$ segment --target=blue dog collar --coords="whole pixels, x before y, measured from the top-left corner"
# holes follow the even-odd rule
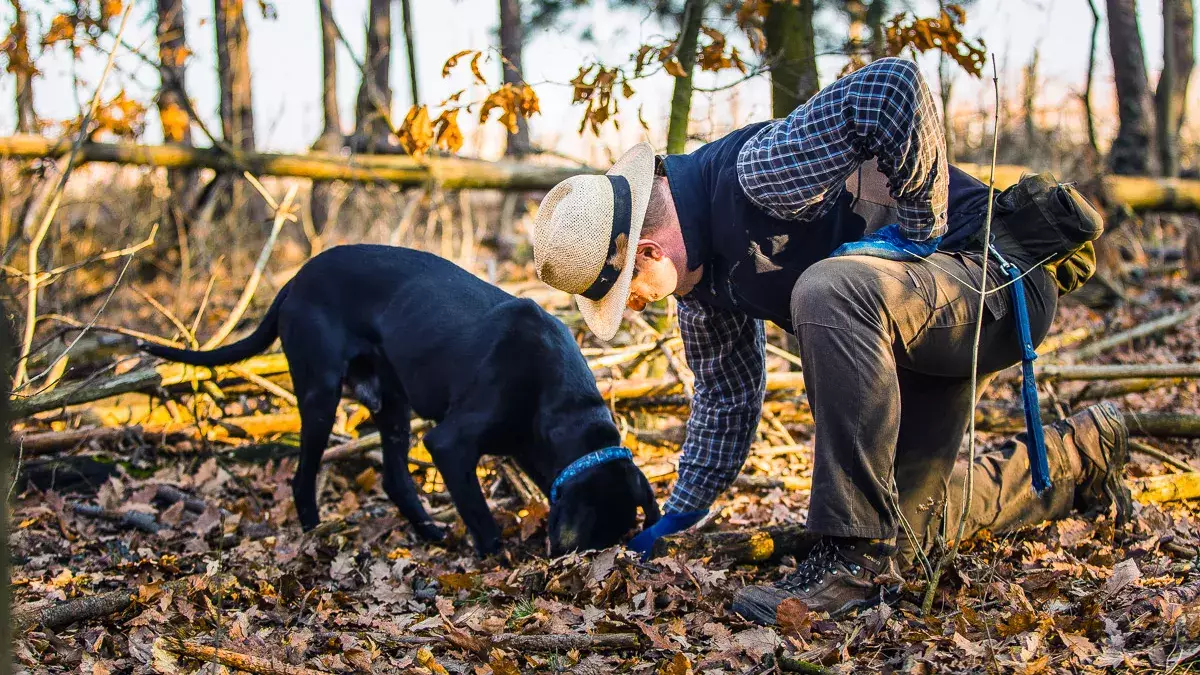
[[[632,461],[632,453],[624,447],[610,447],[589,453],[569,464],[559,475],[552,484],[550,492],[550,500],[552,504],[557,501],[557,496],[560,486],[575,477],[587,470],[606,463],[624,459]]]

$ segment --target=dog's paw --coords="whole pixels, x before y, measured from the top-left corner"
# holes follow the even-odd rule
[[[444,540],[447,536],[445,531],[439,526],[432,521],[425,521],[427,522],[418,523],[414,525],[416,531],[421,538],[427,541],[436,543]]]
[[[500,552],[502,547],[500,538],[489,540],[477,542],[475,548],[479,558],[486,558]]]

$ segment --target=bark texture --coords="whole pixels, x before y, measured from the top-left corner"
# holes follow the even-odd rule
[[[683,11],[676,55],[684,73],[684,77],[676,77],[670,111],[670,119],[667,138],[667,152],[671,154],[680,154],[685,152],[689,122],[690,108],[693,84],[692,72],[696,61],[698,36],[707,0],[687,0]]]
[[[515,84],[523,84],[522,57],[524,38],[524,29],[521,19],[521,0],[499,0],[499,37],[501,52],[503,59],[503,82]],[[519,115],[517,119],[518,129],[516,133],[508,135],[506,150],[507,155],[519,157],[528,153],[531,149],[527,119]]]
[[[819,81],[815,59],[812,0],[801,0],[795,4],[788,2],[776,2],[771,5],[764,26],[767,51],[772,64],[770,73],[773,117],[784,117],[815,94],[819,88]]]
[[[1118,133],[1111,146],[1109,157],[1109,169],[1117,175],[1145,175],[1157,172],[1153,127],[1154,118],[1146,70],[1143,46],[1137,14],[1136,0],[1106,0],[1111,58],[1113,62],[1120,120]]]

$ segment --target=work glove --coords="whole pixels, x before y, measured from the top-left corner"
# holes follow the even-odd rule
[[[628,544],[628,548],[641,554],[644,560],[649,557],[657,540],[661,537],[684,531],[704,519],[709,513],[708,509],[680,513],[672,513],[664,514],[655,524],[636,535]]]
[[[922,242],[917,242],[906,239],[900,232],[898,224],[889,224],[865,236],[860,240],[843,244],[834,251],[830,257],[836,257],[850,255],[864,255],[905,262],[927,258],[937,250],[941,237],[931,238]]]

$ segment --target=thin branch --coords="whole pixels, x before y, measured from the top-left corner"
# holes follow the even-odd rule
[[[27,272],[28,296],[26,300],[26,323],[23,337],[21,355],[27,354],[32,343],[36,326],[37,294],[40,280],[37,272],[39,251],[61,202],[74,162],[88,135],[88,129],[99,107],[103,87],[113,68],[121,37],[125,31],[134,3],[129,3],[123,13],[115,44],[109,53],[106,65],[98,82],[89,107],[81,120],[79,131],[73,144],[65,167],[46,212],[29,246]],[[17,391],[25,382],[27,374],[27,361],[23,359],[18,362],[12,385],[12,391]]]
[[[968,462],[956,538],[950,551],[940,558],[927,587],[922,604],[922,613],[926,615],[930,612],[939,581],[946,565],[956,557],[965,533],[966,523],[973,495],[974,481],[974,466],[976,457],[975,420],[974,410],[978,394],[978,358],[984,315],[990,246],[985,244],[983,248],[977,315],[972,347],[970,378],[971,383],[969,404],[971,408],[967,433],[968,447]],[[988,208],[984,226],[982,241],[989,242],[993,215],[996,164],[998,151],[999,123],[999,96],[998,77],[994,55],[992,55],[993,71],[993,82],[996,101],[994,113],[993,149],[989,182]]]
[[[241,319],[249,305],[257,288],[278,236],[285,222],[294,218],[289,211],[298,188],[298,184],[292,184],[276,212],[272,230],[264,246],[254,269],[235,307],[224,323],[212,337],[204,343],[203,349],[208,350],[214,348],[227,338]]]

